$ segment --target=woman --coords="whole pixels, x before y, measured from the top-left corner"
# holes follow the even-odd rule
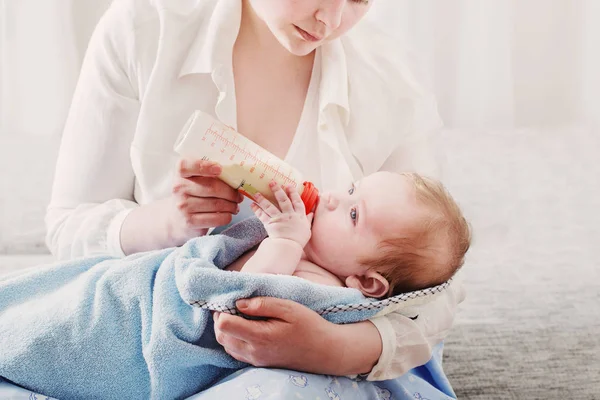
[[[194,110],[207,111],[302,171],[305,176],[323,190],[346,187],[362,176],[378,170],[433,172],[428,137],[439,126],[435,109],[414,83],[392,47],[382,47],[382,37],[363,26],[352,29],[371,7],[372,0],[116,0],[99,24],[91,40],[64,133],[50,205],[47,212],[48,245],[59,259],[102,253],[120,255],[181,245],[190,239],[250,214],[243,197],[219,180],[220,167],[197,160],[179,159],[172,149],[180,129]],[[398,314],[348,326],[331,325],[313,312],[293,302],[266,298],[254,299],[239,305],[246,314],[268,317],[266,321],[247,320],[228,315],[217,315],[215,329],[219,341],[233,357],[257,366],[271,366],[331,375],[368,374],[368,380],[393,379],[430,360],[433,347],[442,341],[452,323],[457,303],[463,299],[461,286],[457,285],[423,309],[416,320]]]

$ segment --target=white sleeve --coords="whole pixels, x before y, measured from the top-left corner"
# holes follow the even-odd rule
[[[415,308],[417,316],[414,320],[397,312],[393,312],[384,316],[371,319],[372,323],[376,326],[380,334],[383,345],[382,354],[378,362],[368,376],[367,380],[377,381],[397,378],[412,369],[427,363],[432,356],[432,348],[444,340],[452,326],[458,304],[464,300],[465,294],[463,285],[456,278],[451,285],[443,292],[437,295],[431,302]]]
[[[429,97],[422,100],[416,107],[412,130],[403,141],[391,154],[380,168],[380,170],[394,172],[416,172],[429,177],[434,178],[441,179],[445,162],[445,155],[443,151],[440,147],[441,142],[440,135],[443,124],[437,112],[437,106],[433,97]]]
[[[101,19],[93,34],[89,44],[64,130],[56,168],[51,199],[46,215],[47,244],[54,256],[60,259],[66,259],[97,254],[123,255],[120,244],[120,228],[127,213],[137,206],[133,198],[135,178],[130,159],[129,152],[140,108],[134,71],[134,32],[133,19],[123,2],[113,2],[112,6]]]

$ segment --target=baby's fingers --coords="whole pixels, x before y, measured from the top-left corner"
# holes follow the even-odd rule
[[[295,189],[295,188],[290,185],[286,186],[286,190],[293,206],[295,212],[299,214],[305,215],[306,213],[305,206],[302,200],[300,195]]]
[[[254,197],[255,197],[256,202],[261,209],[270,217],[274,217],[280,214],[281,213],[277,207],[276,207],[267,199],[261,194],[260,193],[256,193]]]
[[[251,207],[251,208],[254,213],[261,222],[265,225],[269,223],[270,222],[270,218],[257,204],[253,203],[252,202]]]
[[[311,213],[306,216],[308,221],[311,226],[312,226],[312,224],[314,217],[314,213],[311,212]]]
[[[279,207],[283,213],[294,213],[294,208],[288,195],[282,188],[279,184],[273,181],[269,186],[275,197],[278,203]]]

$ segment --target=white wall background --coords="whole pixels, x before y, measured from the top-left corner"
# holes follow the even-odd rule
[[[600,86],[600,1],[594,0],[375,0],[372,17],[385,29],[403,39],[405,45],[414,52],[423,77],[436,94],[442,115],[448,126],[464,128],[539,126],[551,126],[600,121],[600,100],[598,96]]]
[[[369,19],[394,36],[413,54],[416,69],[423,81],[437,96],[441,113],[449,129],[445,134],[444,145],[450,151],[468,153],[479,149],[465,149],[465,143],[486,143],[480,135],[490,135],[496,138],[504,132],[508,151],[522,132],[529,132],[527,146],[534,144],[531,132],[537,132],[540,141],[551,134],[553,145],[567,149],[573,129],[577,130],[577,139],[585,148],[600,124],[600,0],[376,0]],[[0,0],[0,252],[28,252],[45,251],[43,243],[43,214],[49,197],[53,167],[63,123],[88,39],[96,21],[111,0]],[[476,134],[478,141],[467,140]]]
[[[79,69],[89,38],[96,22],[109,4],[111,0],[0,0],[0,253],[16,253],[45,252],[43,218],[50,195],[54,164],[58,149],[62,127],[77,79]]]

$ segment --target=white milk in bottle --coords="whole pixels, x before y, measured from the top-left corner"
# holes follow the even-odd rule
[[[313,211],[318,198],[318,189],[310,182],[304,181],[299,171],[228,126],[222,123],[204,112],[195,111],[186,123],[175,144],[175,151],[182,156],[186,157],[213,161],[222,165],[223,169],[219,178],[233,188],[254,200],[254,195],[258,192],[274,204],[278,205],[269,187],[270,181],[275,181],[281,185],[290,185],[296,189],[305,205],[307,214]]]

